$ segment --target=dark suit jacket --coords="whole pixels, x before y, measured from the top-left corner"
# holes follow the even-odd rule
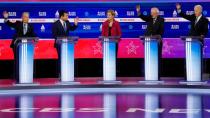
[[[204,35],[205,37],[208,33],[208,23],[209,23],[208,19],[203,16],[203,14],[199,21],[195,24],[196,16],[194,14],[190,15],[187,15],[182,12],[180,12],[179,15],[184,18],[190,21],[191,21],[191,28],[189,34],[191,36],[199,36]]]
[[[147,22],[147,28],[145,34],[147,36],[154,35],[158,35],[162,36],[164,33],[164,18],[161,18],[159,15],[157,18],[154,24],[153,25],[153,20],[152,16],[148,15],[150,16],[146,16],[142,14],[140,14],[139,17],[140,18],[146,22]]]
[[[14,48],[14,43],[17,37],[34,37],[37,35],[34,33],[34,29],[32,25],[33,24],[28,23],[28,29],[26,34],[24,36],[23,31],[23,22],[19,21],[17,21],[13,23],[8,20],[7,20],[6,24],[11,27],[15,29],[16,31],[16,32],[13,38],[12,42],[10,46],[12,48]]]
[[[65,31],[63,26],[61,22],[59,21],[61,20],[57,20],[53,25],[52,30],[52,34],[54,39],[55,37],[55,41],[56,43],[57,37],[65,37],[69,36],[69,31],[73,31],[78,27],[75,25],[71,25],[69,21],[66,21],[66,24],[67,30]],[[54,45],[56,48],[56,44],[55,42]]]

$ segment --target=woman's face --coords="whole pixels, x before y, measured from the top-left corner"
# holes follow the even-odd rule
[[[108,11],[107,16],[108,20],[113,20],[114,18],[114,16],[109,12]]]

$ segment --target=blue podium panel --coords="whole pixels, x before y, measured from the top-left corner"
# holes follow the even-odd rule
[[[61,79],[63,82],[74,81],[74,42],[72,43],[64,40],[61,44],[61,53],[60,51],[61,55]]]
[[[104,39],[103,46],[103,73],[104,81],[115,81],[116,79],[116,42],[114,41],[110,41],[109,38],[105,38],[107,39]]]
[[[202,80],[202,71],[201,73],[202,67],[202,50],[201,41],[200,43],[199,39],[193,39],[192,41],[192,38],[186,38],[185,46],[186,50],[186,65],[187,77],[187,81],[196,82],[198,82]]]
[[[159,61],[158,56],[159,56],[158,53],[158,43],[157,39],[154,39],[149,37],[145,37],[144,47],[145,53],[145,60],[144,58],[145,62],[145,81],[158,81],[159,77],[158,76],[158,59]]]
[[[19,43],[17,49],[18,47],[19,67],[19,83],[22,84],[29,84],[33,83],[33,70],[34,62],[33,64],[34,60],[34,43],[32,42],[27,41],[27,39],[23,39],[22,42]]]
[[[75,41],[76,43],[79,37],[73,36],[71,37],[57,37],[57,39],[56,44],[57,42],[59,46],[59,52],[58,52],[60,56],[59,55],[59,60],[60,74],[61,82],[57,83],[60,84],[79,84],[79,82],[75,82],[74,77],[74,51]]]

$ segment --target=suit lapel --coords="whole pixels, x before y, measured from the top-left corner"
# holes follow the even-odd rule
[[[62,24],[60,21],[59,19],[59,21],[60,27],[64,33],[66,33]]]

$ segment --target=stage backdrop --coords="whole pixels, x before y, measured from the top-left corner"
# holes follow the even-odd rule
[[[73,22],[73,18],[78,17],[80,18],[79,25],[78,29],[70,33],[71,36],[79,36],[80,38],[75,47],[76,48],[75,57],[78,58],[102,58],[102,49],[100,41],[99,43],[97,38],[101,33],[101,26],[102,22],[106,20],[106,12],[109,8],[115,10],[116,14],[116,18],[120,23],[122,30],[122,40],[119,44],[118,58],[144,58],[144,50],[142,42],[138,37],[144,34],[146,27],[146,23],[139,19],[135,11],[135,6],[140,3],[135,0],[130,2],[125,0],[112,0],[113,2],[109,2],[110,0],[105,0],[100,2],[97,0],[90,0],[89,2],[85,0],[67,0],[63,0],[63,2],[56,3],[54,0],[44,0],[40,2],[39,0],[29,0],[20,0],[22,1],[14,0],[0,0],[0,11],[1,13],[5,10],[9,12],[9,15],[12,21],[20,20],[21,13],[25,11],[30,12],[30,22],[34,25],[36,33],[40,39],[36,46],[35,51],[35,59],[52,59],[57,58],[57,53],[53,46],[54,40],[52,37],[51,28],[52,30],[52,23],[58,19],[58,10],[63,9],[69,11],[70,21]],[[160,0],[158,4],[157,2],[153,3],[152,0],[145,0],[141,2],[141,10],[144,15],[148,15],[150,12],[150,8],[154,6],[159,8],[161,16],[165,18],[165,32],[163,38],[164,42],[163,51],[163,58],[185,58],[184,42],[178,37],[187,35],[190,27],[188,21],[184,19],[179,17],[175,9],[176,0],[165,2],[169,0]],[[0,19],[0,59],[13,59],[13,55],[12,50],[8,47],[14,34],[14,30],[5,25],[1,14]],[[203,15],[210,19],[210,3],[205,0],[195,1],[183,0],[182,7],[184,12],[188,14],[192,14],[194,5],[199,4],[203,5]],[[204,58],[210,58],[210,33],[206,39],[204,49]],[[45,1],[52,1],[50,3]]]

